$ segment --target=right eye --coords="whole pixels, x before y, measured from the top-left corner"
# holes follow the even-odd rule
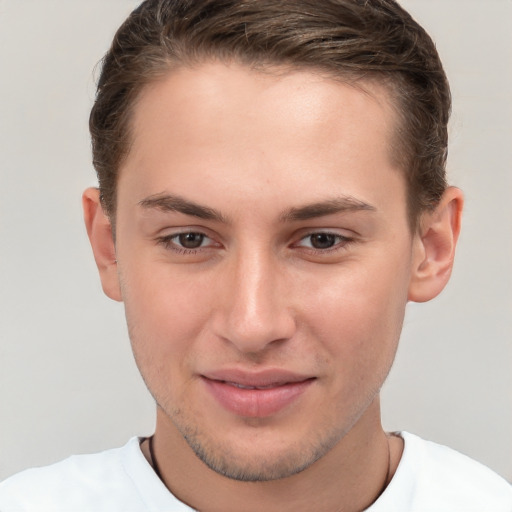
[[[206,248],[215,246],[216,244],[213,240],[203,233],[194,231],[187,231],[179,233],[164,236],[159,238],[158,241],[161,244],[167,249],[173,250],[181,254],[192,254]]]

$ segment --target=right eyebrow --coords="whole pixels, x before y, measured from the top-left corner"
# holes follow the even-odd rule
[[[148,197],[142,200],[137,204],[145,209],[155,209],[166,212],[168,211],[172,211],[206,220],[212,220],[220,222],[227,223],[227,221],[220,211],[189,201],[179,196],[164,194],[157,194]]]

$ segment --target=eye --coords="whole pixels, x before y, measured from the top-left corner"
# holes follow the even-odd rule
[[[179,244],[182,247],[186,249],[195,249],[201,247],[205,239],[205,235],[201,233],[190,232],[188,233],[182,233],[173,237],[172,238],[174,242]]]
[[[328,233],[316,233],[308,237],[310,241],[312,247],[318,249],[325,249],[330,248],[336,244],[336,236]]]
[[[315,233],[312,233],[302,238],[297,245],[303,247],[318,250],[327,250],[342,246],[351,241],[351,239],[342,235],[325,232],[319,232]]]
[[[164,245],[164,248],[172,250],[179,253],[189,253],[215,246],[215,242],[204,233],[192,231],[186,231],[180,233],[168,235],[158,238],[158,243]]]

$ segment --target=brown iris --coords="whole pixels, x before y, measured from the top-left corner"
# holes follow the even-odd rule
[[[318,249],[324,249],[331,248],[336,242],[336,236],[328,233],[318,233],[310,236],[311,244],[313,248]]]
[[[195,249],[200,247],[203,241],[205,236],[200,233],[196,233],[191,232],[187,233],[183,233],[178,236],[179,242],[182,247],[188,249]]]

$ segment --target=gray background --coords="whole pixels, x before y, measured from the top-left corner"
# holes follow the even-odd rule
[[[90,159],[87,120],[94,93],[93,67],[106,49],[116,28],[137,2],[133,0],[0,0],[0,479],[22,468],[53,462],[72,453],[95,451],[122,444],[131,436],[152,433],[154,407],[133,364],[125,327],[122,306],[103,297],[81,218],[80,197],[82,190],[95,181]],[[510,95],[512,51],[512,2],[508,0],[403,0],[403,4],[434,37],[451,80],[454,98],[449,165],[450,180],[466,192],[467,204],[456,269],[448,289],[433,303],[409,306],[398,359],[383,392],[384,426],[391,430],[406,429],[455,448],[483,462],[512,481],[512,200],[511,148],[512,116]]]

